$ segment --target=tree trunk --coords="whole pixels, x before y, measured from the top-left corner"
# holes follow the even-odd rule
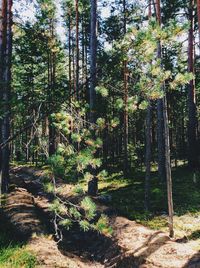
[[[128,100],[128,75],[127,62],[126,59],[123,63],[123,67],[124,67],[123,71],[124,77],[124,107],[125,105],[124,112],[124,130],[123,134],[124,140],[124,158],[123,162],[124,162],[123,168],[124,172],[124,176],[127,176],[128,172],[129,165],[128,160],[128,110],[127,104]],[[126,13],[126,0],[123,0],[123,16],[124,14],[123,21],[123,28],[124,36],[126,33],[127,22]]]
[[[152,129],[151,131],[152,126],[150,125],[152,125],[151,121],[152,121],[151,101],[149,100],[146,117],[146,127],[145,131],[146,137],[146,143],[145,162],[146,166],[145,183],[145,200],[144,204],[145,210],[148,210],[149,208],[149,204],[150,186],[150,182],[151,164],[151,152],[152,134]],[[151,0],[149,0],[149,12],[148,17],[150,21],[152,14],[151,4]]]
[[[152,116],[151,108],[151,104],[149,100],[149,104],[147,109],[146,122],[146,148],[145,157],[146,167],[145,184],[145,210],[148,210],[149,208],[149,202],[150,186],[150,182],[151,164],[151,136],[152,138],[151,131],[151,114]]]
[[[69,64],[68,68],[69,82],[69,87],[70,101],[72,97],[72,79],[71,64],[71,12],[68,16],[68,36],[69,34],[68,39],[68,50]]]
[[[90,28],[91,32],[90,39],[90,122],[93,123],[95,122],[95,110],[94,112],[95,107],[96,95],[95,91],[96,81],[96,67],[97,47],[97,0],[90,0],[91,6],[91,24]]]
[[[1,141],[6,142],[10,135],[10,104],[11,78],[11,68],[12,46],[12,0],[5,1],[3,0],[1,5],[2,11],[1,9],[2,14],[1,35],[1,63],[3,63],[1,70],[1,88],[2,110],[2,114],[3,114],[1,122]],[[0,172],[1,180],[1,191],[6,193],[8,189],[9,177],[9,165],[10,153],[9,144],[7,143],[1,150],[1,168]]]
[[[172,189],[171,166],[170,153],[170,149],[169,130],[168,116],[167,105],[167,98],[165,89],[165,85],[163,85],[164,96],[162,100],[162,106],[164,133],[164,145],[165,149],[164,160],[166,173],[167,189],[168,207],[169,221],[169,233],[170,237],[174,237],[173,224],[173,208]],[[156,9],[157,19],[161,27],[161,15],[160,0],[156,0]],[[158,49],[158,56],[161,60],[162,58],[162,47],[161,42],[159,42]]]
[[[97,47],[97,0],[90,0],[91,8],[91,19],[90,32],[91,30],[90,39],[90,121],[91,123],[95,123],[96,117],[95,109],[96,95],[95,91],[96,81],[96,67]],[[95,175],[95,170],[92,170],[93,178],[88,184],[88,194],[91,195],[96,195],[98,190],[98,181]]]
[[[75,89],[77,101],[79,98],[79,9],[78,11],[79,5],[79,0],[76,0],[75,4],[76,14],[76,78]]]
[[[198,21],[198,25],[199,39],[199,50],[200,48],[200,0],[197,0],[197,11]]]
[[[195,87],[195,83],[193,78],[189,83],[188,88],[188,140],[188,164],[190,168],[194,169],[196,168],[198,164],[197,147],[197,141],[196,143],[197,135],[197,113],[196,106]],[[190,26],[188,34],[188,72],[194,73],[194,13],[193,15],[194,7],[194,0],[190,0],[189,9],[189,18]]]
[[[158,170],[159,178],[161,181],[165,181],[165,154],[164,137],[163,128],[164,130],[163,119],[163,99],[158,99],[157,102],[157,133],[158,151]],[[156,0],[156,6],[155,4],[156,10],[156,17],[159,24],[161,25],[161,17],[160,4],[160,0]],[[158,42],[157,57],[161,59],[162,49],[160,42]]]

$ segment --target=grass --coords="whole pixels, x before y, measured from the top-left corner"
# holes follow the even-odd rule
[[[27,250],[25,244],[17,242],[12,239],[12,234],[7,226],[7,224],[3,224],[1,221],[0,228],[0,267],[3,268],[33,268],[35,267],[37,263],[37,259],[36,258],[31,252]]]
[[[158,181],[157,171],[153,171],[151,175],[151,184],[150,209],[148,213],[144,209],[144,182],[145,174],[143,171],[134,172],[129,178],[124,178],[122,173],[114,173],[104,180],[100,181],[99,186],[100,192],[103,194],[108,194],[112,196],[112,200],[111,205],[119,211],[121,215],[141,223],[153,229],[157,229],[167,231],[168,226],[167,207],[167,199],[166,184]],[[184,166],[172,169],[174,209],[175,213],[174,220],[174,224],[175,232],[177,237],[187,236],[190,239],[200,239],[200,174],[196,174],[196,176]]]

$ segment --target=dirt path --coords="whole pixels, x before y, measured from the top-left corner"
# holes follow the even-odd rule
[[[141,225],[122,217],[114,216],[110,217],[111,223],[114,233],[112,238],[106,237],[92,233],[86,233],[80,232],[76,229],[65,233],[65,239],[61,244],[57,245],[53,239],[49,239],[50,236],[48,223],[52,220],[52,216],[48,209],[48,199],[43,192],[40,180],[44,172],[30,168],[19,168],[12,171],[12,183],[15,184],[12,191],[8,196],[5,211],[8,219],[22,235],[29,237],[29,242],[28,246],[37,256],[40,263],[39,267],[45,267],[49,268],[58,267],[109,267],[132,268],[136,267],[143,268],[200,268],[200,253],[197,249],[199,246],[194,240],[186,243],[179,243],[170,239],[166,233],[151,230]],[[34,233],[38,234],[35,238],[31,238]],[[67,190],[62,194],[67,194]]]

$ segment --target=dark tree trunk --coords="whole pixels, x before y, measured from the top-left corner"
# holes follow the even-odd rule
[[[188,88],[188,140],[188,165],[193,169],[195,169],[198,165],[197,144],[196,139],[197,141],[197,113],[196,106],[195,87],[195,83],[193,78],[189,83]],[[190,0],[189,9],[189,18],[190,26],[188,36],[188,71],[192,73],[194,73],[194,13],[193,15],[194,7],[194,0]]]
[[[146,122],[146,146],[145,159],[146,167],[145,184],[145,209],[148,210],[149,208],[149,201],[150,187],[150,183],[151,165],[151,139],[152,135],[151,126],[152,117],[151,119],[152,114],[151,109],[151,104],[149,100],[149,104],[147,109]]]
[[[1,8],[2,8],[2,16],[1,35],[0,39],[2,39],[1,46],[1,63],[3,63],[1,70],[1,90],[2,109],[1,132],[1,141],[6,142],[10,135],[10,102],[11,80],[11,68],[12,46],[12,0],[5,1],[3,0]],[[9,178],[9,164],[10,154],[9,143],[5,143],[7,144],[1,149],[1,168],[0,172],[1,180],[1,188],[2,192],[7,192],[8,188]]]
[[[164,161],[166,174],[167,188],[168,206],[169,222],[168,220],[169,226],[169,233],[170,237],[174,237],[173,222],[173,209],[172,188],[171,168],[170,149],[169,128],[168,118],[167,103],[167,98],[166,94],[165,85],[163,85],[164,96],[162,100],[162,112],[164,131],[164,149],[165,147],[164,154]],[[161,13],[160,0],[156,0],[156,9],[157,19],[159,23],[160,27],[161,25]],[[158,49],[158,56],[162,61],[162,49],[161,42],[159,42]]]
[[[91,30],[90,39],[90,123],[94,123],[96,119],[95,105],[96,99],[95,89],[96,83],[96,68],[97,48],[97,0],[90,0],[91,6],[91,19],[90,32]],[[92,170],[93,178],[88,184],[88,194],[91,195],[96,195],[98,191],[98,180],[95,175],[95,170]]]
[[[79,9],[78,11],[79,5],[79,0],[76,0],[75,4],[76,14],[76,76],[75,89],[77,101],[79,98],[79,68],[80,70],[79,65]]]
[[[72,96],[72,79],[71,64],[71,14],[69,14],[68,17],[68,36],[69,34],[68,39],[68,50],[69,64],[68,68],[69,82],[69,88],[70,100]]]
[[[158,169],[159,179],[162,181],[166,180],[165,179],[165,153],[164,138],[164,134],[163,129],[164,131],[163,118],[163,99],[158,99],[157,104],[157,133],[158,151]],[[160,4],[160,0],[156,0],[156,17],[159,24],[161,25],[161,19]],[[157,53],[158,58],[161,58],[162,52],[162,48],[160,42],[158,42],[158,46]]]
[[[124,107],[125,105],[124,112],[124,131],[123,135],[124,141],[124,161],[123,159],[124,165],[123,163],[124,176],[127,176],[129,167],[128,158],[128,110],[127,104],[128,100],[128,74],[127,61],[125,60],[123,64],[124,70],[123,68],[124,80]],[[126,0],[123,0],[123,16],[124,14],[123,21],[123,28],[124,36],[126,33],[127,22],[126,13]]]
[[[145,131],[146,137],[146,148],[145,157],[146,170],[145,179],[145,200],[144,205],[146,210],[150,209],[149,208],[150,183],[151,165],[151,152],[152,134],[152,116],[151,105],[151,101],[149,100],[146,117],[146,127]],[[151,0],[149,0],[149,12],[148,17],[150,21],[152,14],[151,4]]]

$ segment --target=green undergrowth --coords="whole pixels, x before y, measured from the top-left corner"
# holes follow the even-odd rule
[[[99,193],[102,194],[111,196],[111,200],[110,205],[117,210],[119,214],[144,225],[152,229],[167,231],[168,227],[167,206],[167,200],[166,183],[158,180],[157,168],[153,166],[153,170],[151,174],[151,189],[149,209],[148,212],[144,210],[144,185],[145,171],[141,170],[135,171],[125,179],[122,172],[116,172],[116,168],[107,176],[99,180]],[[174,211],[175,211],[174,222],[175,234],[179,237],[185,236],[189,239],[199,239],[200,237],[200,173],[194,173],[189,170],[182,163],[179,167],[172,169],[173,187]],[[78,183],[74,188],[74,192],[87,191],[87,182],[82,179]],[[77,184],[70,181],[66,178],[63,179],[66,184]],[[42,168],[47,171],[46,172],[48,178],[49,167],[46,166]],[[48,179],[47,179],[46,183],[48,183]]]
[[[37,259],[36,258],[31,252],[27,250],[25,244],[15,241],[12,238],[12,234],[6,224],[3,224],[1,221],[0,228],[0,267],[3,268],[32,268],[36,267],[37,263]]]
[[[99,180],[99,193],[112,196],[110,205],[115,208],[121,215],[144,225],[152,229],[167,231],[168,229],[167,204],[167,198],[166,183],[158,180],[157,168],[153,167],[151,175],[151,189],[149,209],[148,212],[144,210],[144,185],[145,171],[141,170],[135,171],[125,179],[122,172],[110,172],[110,175],[104,178]],[[189,170],[183,164],[173,169],[172,167],[173,190],[174,208],[175,213],[174,220],[174,225],[176,236],[180,237],[185,236],[189,239],[199,239],[200,237],[200,173],[194,173]],[[86,191],[87,189],[87,182],[83,180],[79,182],[77,187]],[[49,167],[45,167],[47,171]],[[67,182],[66,178],[64,181]]]
[[[124,178],[122,172],[114,173],[104,180],[101,180],[99,184],[100,192],[107,195],[108,194],[112,196],[111,206],[112,206],[118,210],[120,214],[130,219],[138,222],[153,229],[167,231],[168,226],[167,207],[167,200],[166,183],[159,182],[157,172],[153,171],[151,175],[151,189],[150,202],[149,206],[150,208],[148,212],[144,210],[144,185],[145,171],[139,171],[134,173],[127,178]],[[177,236],[185,236],[189,239],[199,239],[200,237],[200,173],[195,174],[183,166],[172,169],[173,187],[174,211],[175,211],[174,224],[175,232]]]

